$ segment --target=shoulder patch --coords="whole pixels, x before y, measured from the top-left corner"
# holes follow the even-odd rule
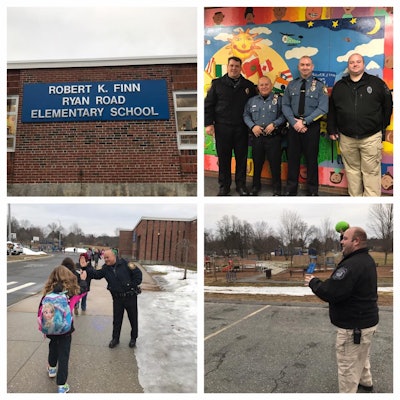
[[[347,275],[348,269],[345,267],[341,267],[337,270],[336,270],[332,277],[333,280],[341,280]]]
[[[129,262],[128,265],[129,269],[133,270],[137,268],[137,265],[133,262]]]

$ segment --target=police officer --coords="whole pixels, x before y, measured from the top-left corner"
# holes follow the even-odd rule
[[[392,94],[383,80],[365,72],[365,62],[362,55],[355,53],[348,58],[348,69],[349,73],[334,85],[330,99],[328,118],[328,131],[332,140],[339,140],[341,154],[345,168],[348,185],[349,196],[381,196],[381,174],[382,140],[383,132],[390,123],[393,106]]]
[[[285,123],[285,118],[282,113],[281,108],[281,104],[282,100],[280,95],[272,93],[272,83],[269,77],[263,76],[258,80],[258,94],[247,101],[243,115],[244,121],[254,135],[252,143],[252,153],[254,166],[253,183],[250,195],[257,196],[261,188],[261,174],[263,165],[266,157],[269,163],[272,177],[273,196],[277,196],[281,195],[281,139],[279,127]]]
[[[219,189],[218,196],[225,196],[229,195],[232,178],[231,173],[232,151],[234,151],[236,164],[235,178],[236,190],[240,196],[248,196],[246,185],[248,140],[248,130],[242,119],[244,107],[248,99],[256,94],[256,89],[254,84],[241,75],[242,60],[236,56],[228,58],[227,73],[220,78],[214,79],[205,99],[205,129],[207,134],[215,137],[216,147],[218,158],[218,177]]]
[[[128,311],[127,312],[131,327],[131,338],[129,344],[131,348],[135,346],[138,333],[138,318],[137,301],[138,287],[142,281],[142,271],[133,263],[128,263],[125,259],[117,258],[116,254],[111,249],[104,251],[104,265],[100,270],[96,270],[89,266],[87,270],[88,277],[92,279],[100,279],[105,278],[108,284],[107,287],[111,294],[113,299],[113,328],[112,339],[109,344],[109,348],[113,348],[119,344],[120,334],[122,325],[124,310]]]
[[[338,328],[336,342],[336,351],[338,367],[339,393],[355,393],[359,390],[373,392],[373,385],[369,357],[372,338],[376,330],[379,319],[377,300],[377,277],[376,264],[368,252],[367,245],[367,237],[365,231],[358,227],[351,227],[344,232],[341,242],[343,251],[343,258],[329,279],[322,281],[312,275],[306,275],[305,281],[316,295],[323,300],[329,303],[329,312],[331,323]]]
[[[307,174],[307,183],[308,195],[313,196],[317,196],[319,183],[318,176],[318,158],[320,134],[320,123],[319,119],[328,112],[328,106],[329,102],[327,89],[323,83],[316,78],[312,76],[314,66],[311,58],[307,56],[302,56],[299,61],[298,66],[300,77],[290,82],[285,90],[282,103],[282,111],[290,125],[288,133],[288,178],[287,182],[286,195],[291,196],[297,195],[301,155],[304,154],[306,160]]]

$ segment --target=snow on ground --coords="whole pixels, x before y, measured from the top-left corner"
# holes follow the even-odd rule
[[[207,292],[229,294],[260,294],[277,295],[300,296],[314,295],[309,287],[300,287],[295,286],[285,287],[286,286],[274,287],[268,286],[262,287],[252,287],[238,286],[236,287],[232,286],[228,287],[210,286],[205,286],[203,291]],[[380,287],[377,291],[384,292],[393,292],[393,287]]]
[[[78,253],[76,254],[84,253],[88,250],[84,248],[72,247],[67,247],[66,249],[65,247],[65,252],[68,253]]]
[[[48,254],[42,251],[34,251],[28,248],[23,248],[23,254],[28,255],[45,255]]]
[[[184,269],[171,266],[152,265],[144,267],[160,285],[162,291],[145,291],[138,297],[139,319],[139,336],[135,353],[139,369],[139,381],[145,393],[188,393],[197,392],[197,273],[187,269],[186,279],[182,279],[184,275]],[[161,275],[152,275],[157,271]]]

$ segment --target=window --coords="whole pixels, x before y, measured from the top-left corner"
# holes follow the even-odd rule
[[[7,152],[15,152],[15,143],[17,127],[18,107],[18,96],[8,96],[7,99]]]
[[[186,91],[184,92],[173,92],[175,114],[175,118],[177,126],[177,131],[178,149],[197,149],[197,93]]]

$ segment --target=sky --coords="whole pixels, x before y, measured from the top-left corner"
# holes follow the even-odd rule
[[[142,217],[163,218],[197,218],[197,206],[193,204],[101,204],[10,204],[11,216],[16,218],[20,222],[26,220],[30,222],[30,225],[37,226],[44,228],[53,223],[59,224],[69,232],[70,227],[76,223],[85,234],[92,234],[96,236],[104,234],[112,236],[116,236],[116,229],[131,230],[135,227]]]
[[[197,53],[197,11],[195,7],[125,7],[101,6],[93,7],[71,6],[49,6],[45,7],[7,7],[7,61],[17,61],[81,59],[143,57],[189,55],[194,57]]]
[[[215,232],[218,223],[225,215],[237,217],[240,221],[246,221],[251,224],[261,221],[267,222],[269,226],[277,230],[281,224],[280,219],[284,211],[295,212],[304,221],[310,226],[313,225],[317,226],[328,217],[331,221],[333,230],[337,222],[342,221],[346,221],[352,226],[359,226],[365,229],[368,236],[372,233],[368,228],[369,211],[371,204],[351,202],[351,204],[347,203],[309,204],[290,203],[286,204],[265,204],[258,203],[252,206],[240,204],[221,204],[206,205],[204,219],[205,217],[204,225],[205,229],[211,229]],[[302,202],[306,202],[303,198]]]

